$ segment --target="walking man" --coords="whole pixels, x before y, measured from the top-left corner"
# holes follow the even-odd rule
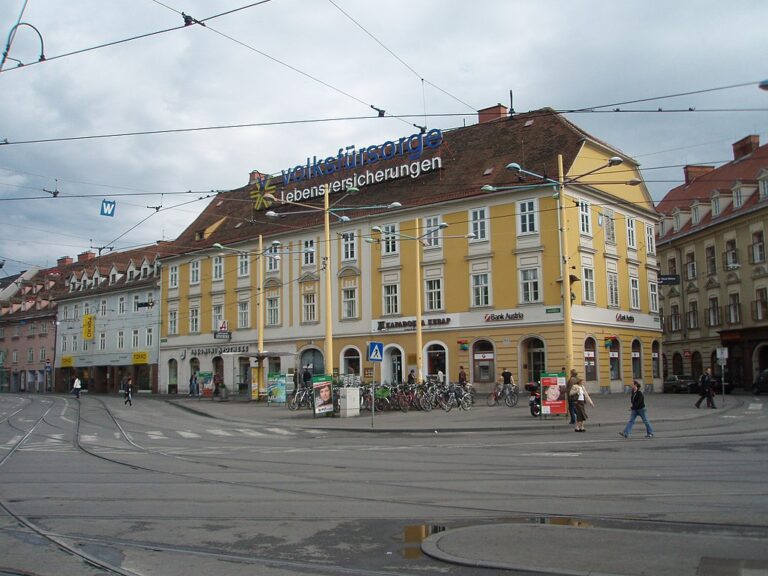
[[[580,379],[576,370],[572,369],[570,373],[570,377],[567,382],[566,387],[567,407],[570,420],[569,421],[570,424],[576,424],[575,398],[573,398],[570,393],[573,386],[579,383]]]
[[[633,381],[632,385],[631,402],[631,413],[630,418],[623,431],[618,434],[625,438],[629,437],[635,421],[639,415],[642,420],[646,429],[646,438],[653,438],[654,435],[652,427],[646,415],[646,410],[644,400],[644,396],[640,389],[642,385],[637,381]]]
[[[78,378],[76,374],[73,383],[73,392],[78,399],[80,398],[81,386],[81,382],[79,378]]]
[[[124,404],[127,405],[132,406],[132,379],[133,378],[129,377],[126,382],[124,392]]]
[[[713,380],[711,374],[711,368],[707,368],[701,376],[699,382],[699,398],[695,405],[696,408],[701,408],[699,407],[706,397],[707,407],[712,409],[716,408],[714,401],[714,395]]]

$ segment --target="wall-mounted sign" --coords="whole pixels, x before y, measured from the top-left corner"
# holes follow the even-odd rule
[[[86,314],[82,316],[82,336],[83,340],[93,340],[95,335],[95,315],[91,314]]]
[[[61,361],[61,366],[62,368],[67,367],[69,368],[74,367],[73,357],[71,356],[62,356]]]
[[[240,345],[214,347],[210,347],[190,349],[191,356],[218,355],[225,353],[249,352],[250,346],[251,345],[246,344]]]
[[[489,313],[485,314],[484,319],[485,322],[508,321],[524,320],[524,313],[520,312],[505,312],[503,313]]]
[[[149,360],[149,353],[145,351],[138,352],[132,352],[132,364],[136,365],[137,364],[148,364]]]
[[[680,285],[680,275],[658,275],[658,285]]]
[[[635,323],[635,319],[633,315],[629,314],[619,313],[617,313],[615,318],[617,322]]]
[[[402,321],[377,321],[376,328],[377,331],[381,331],[397,329],[416,329],[416,320],[404,320]],[[448,325],[451,321],[451,317],[441,317],[437,318],[422,319],[422,327],[438,326],[443,325]]]

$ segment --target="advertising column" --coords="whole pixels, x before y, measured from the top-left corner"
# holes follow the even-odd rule
[[[546,373],[541,375],[542,395],[542,414],[567,414],[567,399],[565,394],[566,380],[566,373]]]

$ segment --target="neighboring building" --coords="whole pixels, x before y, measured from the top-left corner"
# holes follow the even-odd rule
[[[21,392],[47,392],[52,391],[51,361],[53,357],[55,344],[55,308],[51,303],[51,293],[56,280],[37,268],[33,268],[15,277],[10,282],[4,281],[0,286],[0,391]]]
[[[248,186],[219,195],[173,244],[178,255],[163,259],[160,389],[186,392],[191,372],[211,372],[241,390],[247,388],[252,354],[256,351],[259,290],[264,291],[264,339],[269,371],[286,373],[310,364],[315,374],[324,372],[325,314],[331,314],[336,372],[389,382],[402,381],[416,363],[416,293],[423,301],[423,374],[441,371],[456,381],[459,364],[468,369],[470,381],[483,388],[492,386],[503,368],[511,369],[517,382],[527,382],[566,366],[563,292],[572,300],[573,363],[594,390],[622,391],[635,379],[648,385],[660,382],[661,332],[654,230],[658,217],[635,162],[548,109],[512,116],[500,105],[480,111],[479,124],[448,131],[432,130],[375,146],[341,147],[327,158],[306,158],[321,151],[296,151],[306,162],[271,178],[254,171]],[[330,184],[332,205],[359,209],[333,213],[330,263],[324,257],[323,212],[271,204],[265,192],[322,208],[322,184]],[[511,162],[553,180],[558,178],[558,154],[562,154],[566,184],[563,196],[565,221],[561,223],[552,181],[529,176],[525,179],[505,169]],[[566,236],[570,290],[563,290],[560,228]],[[366,360],[369,341],[384,342],[384,359],[378,366]],[[332,310],[326,310],[324,277],[332,274]],[[416,285],[416,247],[421,245],[421,285]],[[432,232],[417,242],[406,239],[418,230]],[[241,250],[240,254],[220,252],[215,243]],[[624,165],[602,168],[617,155]],[[259,258],[258,235],[269,249]],[[354,196],[343,195],[351,185],[361,190]],[[502,187],[491,193],[480,191],[483,186]],[[279,219],[267,218],[266,210],[277,211]],[[263,277],[257,276],[257,264],[264,267]],[[385,210],[394,201],[402,206]]]
[[[111,253],[97,258],[91,251],[81,254],[78,259],[80,266],[62,274],[64,284],[56,297],[58,308],[58,324],[55,367],[57,390],[65,390],[76,374],[90,392],[116,393],[127,379],[132,378],[135,391],[157,392],[157,365],[159,342],[159,257],[165,253],[163,243],[118,253]],[[64,267],[71,262],[64,259],[59,261]]]
[[[717,168],[710,166],[685,166],[685,184],[670,191],[657,206],[663,217],[658,232],[657,244],[663,274],[680,280],[663,288],[665,374],[683,374],[697,376],[708,366],[720,375],[717,348],[726,348],[728,356],[725,379],[748,389],[759,371],[768,367],[768,271],[765,241],[768,224],[768,146],[759,146],[759,136],[751,135],[733,144],[733,160]]]

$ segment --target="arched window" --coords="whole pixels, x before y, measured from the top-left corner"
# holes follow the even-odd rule
[[[314,375],[319,375],[325,373],[324,361],[322,351],[312,348],[304,351],[301,355],[301,362],[298,368],[301,373],[304,367],[309,367],[310,372]]]
[[[361,364],[360,352],[354,348],[347,348],[343,354],[343,361],[342,372],[343,374],[360,376]]]
[[[430,375],[436,375],[439,370],[443,372],[447,380],[448,376],[446,369],[446,359],[447,357],[445,347],[440,344],[432,344],[427,349],[427,373]]]
[[[597,350],[597,347],[595,339],[591,337],[587,337],[584,343],[584,375],[586,381],[598,381],[597,360],[596,354]]]
[[[697,378],[702,374],[704,369],[702,357],[700,351],[694,351],[691,357],[691,370],[690,374]]]
[[[176,359],[170,359],[168,362],[168,394],[174,394],[178,393],[178,363]]]
[[[683,360],[682,355],[678,352],[674,352],[672,360],[672,375],[684,375],[683,366]]]
[[[522,374],[526,382],[538,382],[546,367],[546,356],[544,344],[539,338],[529,338],[521,343],[521,354],[525,361],[522,367]]]
[[[621,380],[621,345],[617,339],[613,338],[610,342],[608,347],[609,355],[609,364],[610,380]]]
[[[643,378],[642,370],[642,351],[641,344],[639,340],[635,339],[632,343],[632,375],[633,379],[638,380]]]

